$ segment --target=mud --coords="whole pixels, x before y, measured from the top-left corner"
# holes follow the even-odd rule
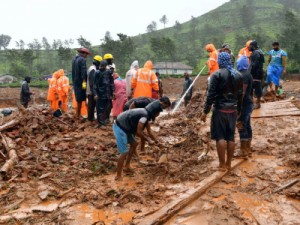
[[[203,124],[199,119],[203,102],[203,89],[196,91],[190,105],[179,113],[172,115],[166,114],[153,123],[154,132],[158,132],[164,147],[146,146],[145,152],[140,152],[140,164],[135,157],[133,163],[134,173],[126,173],[123,180],[117,183],[114,179],[118,155],[111,125],[102,130],[94,128],[95,124],[84,121],[76,121],[72,113],[63,115],[61,119],[64,123],[53,118],[47,108],[34,107],[24,113],[15,112],[12,116],[4,118],[0,125],[16,117],[21,121],[19,125],[1,133],[9,137],[16,143],[19,162],[0,183],[0,224],[138,224],[146,216],[156,211],[185,191],[213,173],[217,164],[217,156],[214,142],[209,139],[209,121]],[[293,179],[299,178],[299,160],[300,156],[299,135],[300,117],[287,116],[285,117],[253,119],[254,138],[253,143],[254,158],[237,169],[201,197],[199,202],[189,210],[181,212],[169,224],[208,224],[254,224],[268,220],[280,223],[286,219],[292,225],[297,217],[294,210],[299,209],[299,183],[272,195],[269,193]],[[163,83],[167,93],[175,97],[180,96],[181,83],[171,86],[172,78]],[[263,208],[256,207],[257,201],[267,206]],[[206,85],[204,77],[198,85],[202,87]],[[0,158],[0,167],[4,164],[4,160]],[[209,155],[200,158],[207,150]],[[267,217],[259,216],[266,211]],[[287,207],[286,214],[280,212]],[[248,205],[245,205],[243,199],[247,199]]]

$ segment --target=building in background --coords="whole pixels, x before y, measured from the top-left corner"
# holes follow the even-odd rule
[[[182,75],[186,72],[190,74],[192,73],[193,69],[192,67],[185,64],[181,62],[158,62],[154,64],[153,69],[154,72],[158,72],[161,74],[166,75],[164,74],[171,75]]]

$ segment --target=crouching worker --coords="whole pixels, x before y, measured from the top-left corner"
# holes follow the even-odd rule
[[[151,130],[150,123],[151,119],[153,122],[158,115],[163,111],[160,101],[154,101],[145,108],[141,108],[129,110],[122,113],[116,119],[113,124],[113,129],[114,135],[116,139],[118,151],[121,154],[118,160],[117,167],[117,175],[115,180],[122,180],[122,173],[124,161],[126,160],[125,167],[126,170],[130,170],[130,162],[133,154],[135,153],[138,143],[135,138],[135,135],[146,140],[149,144],[153,144],[153,140],[155,144],[159,144],[158,140],[153,134]],[[148,135],[143,132],[146,127]],[[127,144],[131,145],[130,146],[129,150]]]

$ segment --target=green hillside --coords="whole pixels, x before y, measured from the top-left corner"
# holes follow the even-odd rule
[[[246,41],[250,39],[256,39],[263,50],[267,51],[271,48],[271,43],[275,40],[282,42],[280,35],[284,26],[285,11],[290,10],[295,14],[297,18],[300,18],[300,0],[287,0],[283,1],[277,0],[231,0],[231,1],[197,18],[193,18],[187,22],[177,26],[140,35],[133,38],[134,42],[137,45],[136,56],[144,56],[144,61],[148,57],[156,60],[160,60],[153,52],[149,51],[151,49],[150,42],[151,37],[161,37],[163,36],[171,38],[175,43],[177,53],[175,59],[183,61],[193,66],[202,58],[207,56],[203,48],[206,44],[211,42],[215,44],[217,48],[221,46],[225,42],[230,44],[234,53],[237,54],[239,49],[243,47]],[[197,59],[198,60],[192,60],[190,54]],[[285,48],[289,46],[281,46]]]
[[[199,17],[192,17],[191,20],[181,24],[177,22],[174,26],[165,29],[157,30],[131,37],[124,34],[118,34],[118,39],[114,40],[109,37],[104,37],[104,42],[99,46],[87,46],[88,42],[82,38],[81,46],[91,48],[93,55],[98,54],[102,55],[108,52],[114,55],[118,71],[121,75],[125,74],[133,60],[138,59],[141,64],[150,58],[153,62],[162,61],[181,61],[195,68],[193,73],[197,73],[204,64],[207,58],[207,54],[203,46],[209,43],[214,43],[218,49],[223,43],[229,43],[234,54],[237,55],[239,49],[242,48],[247,40],[252,39],[256,39],[265,53],[271,48],[271,43],[277,39],[289,54],[288,65],[288,72],[299,72],[300,59],[297,54],[300,50],[300,0],[231,0],[231,1]],[[0,50],[0,74],[5,74],[7,73],[21,77],[28,74],[32,76],[39,77],[46,74],[53,73],[56,69],[62,68],[67,71],[71,71],[71,61],[76,53],[76,50],[63,45],[55,48],[51,46],[46,50],[41,43],[40,48],[37,41],[34,43],[37,48],[12,50]],[[88,64],[92,62],[92,57],[89,57]]]

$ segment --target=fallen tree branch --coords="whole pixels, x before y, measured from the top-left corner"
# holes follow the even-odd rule
[[[8,158],[9,158],[2,167],[0,171],[1,174],[3,179],[7,179],[7,175],[8,171],[12,169],[15,164],[18,163],[18,157],[15,148],[15,143],[10,138],[6,137],[7,147],[9,151],[8,152]]]
[[[13,127],[19,124],[20,121],[15,119],[10,121],[9,122],[4,124],[5,125],[0,126],[0,132]]]
[[[64,124],[70,127],[71,129],[72,127],[73,126],[60,119],[56,118],[55,119]]]

